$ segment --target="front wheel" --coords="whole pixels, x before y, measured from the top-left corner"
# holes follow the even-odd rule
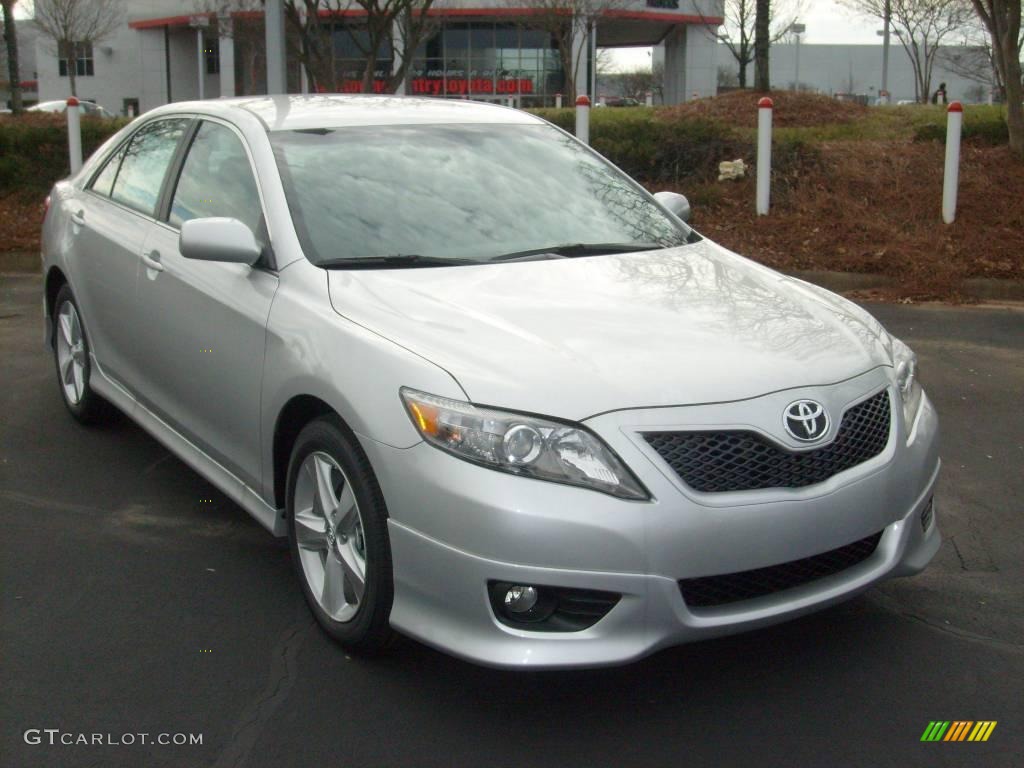
[[[354,652],[375,652],[385,647],[393,636],[388,622],[393,598],[393,584],[386,507],[375,476],[355,438],[335,416],[317,419],[304,428],[295,443],[289,465],[287,489],[287,508],[290,550],[307,602],[321,627],[333,638]]]

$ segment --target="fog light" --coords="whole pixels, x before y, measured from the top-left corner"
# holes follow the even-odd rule
[[[536,589],[531,586],[523,586],[515,585],[508,588],[503,600],[505,609],[509,612],[515,614],[520,614],[528,612],[537,604],[538,596]]]

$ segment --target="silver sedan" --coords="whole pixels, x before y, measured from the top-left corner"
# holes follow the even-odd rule
[[[387,97],[313,96],[176,103],[150,112],[115,135],[73,176],[53,188],[44,225],[45,327],[64,401],[74,418],[96,423],[116,406],[278,536],[285,536],[309,606],[323,630],[353,651],[376,652],[396,630],[468,660],[507,668],[622,664],[666,646],[767,625],[834,604],[886,578],[924,569],[940,545],[933,494],[939,466],[937,416],[919,381],[915,355],[863,310],[836,295],[750,262],[705,239],[687,224],[689,206],[680,194],[648,192],[574,138],[536,117],[494,105]]]

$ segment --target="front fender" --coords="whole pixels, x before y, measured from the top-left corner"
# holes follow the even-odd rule
[[[398,390],[404,385],[450,398],[466,399],[465,393],[449,372],[386,338],[339,315],[331,305],[326,271],[303,259],[292,263],[280,272],[280,284],[268,321],[261,405],[262,494],[272,504],[274,497],[273,440],[278,418],[289,401],[300,395],[313,396],[328,404],[356,434],[398,448],[411,447],[421,439],[402,406]]]

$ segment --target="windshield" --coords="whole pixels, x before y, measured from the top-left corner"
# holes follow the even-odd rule
[[[293,220],[307,257],[314,263],[415,255],[422,260],[452,259],[454,263],[487,261],[503,255],[581,244],[644,245],[648,248],[683,245],[691,230],[665,213],[635,182],[558,130],[548,125],[456,125],[376,126],[277,132],[270,134]]]

